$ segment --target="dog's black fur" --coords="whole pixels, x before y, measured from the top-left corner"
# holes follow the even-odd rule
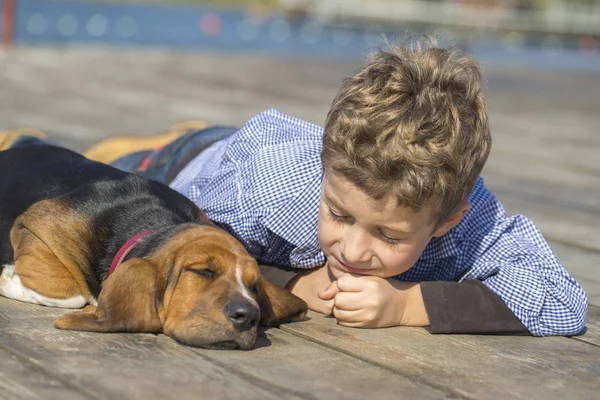
[[[92,242],[92,265],[95,281],[88,283],[93,295],[98,297],[101,282],[106,279],[113,257],[124,243],[137,234],[149,229],[154,229],[144,240],[130,252],[127,258],[141,257],[160,247],[167,239],[189,223],[209,224],[210,222],[193,202],[164,184],[122,171],[107,165],[89,160],[79,154],[64,148],[48,145],[31,145],[0,151],[0,265],[13,263],[14,254],[9,238],[10,231],[16,218],[34,203],[45,199],[60,198],[68,207],[89,218]]]

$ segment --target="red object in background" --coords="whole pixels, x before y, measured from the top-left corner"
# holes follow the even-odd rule
[[[12,45],[14,37],[14,27],[15,5],[15,0],[4,0],[3,5],[3,42],[6,47]]]
[[[579,39],[578,44],[581,52],[586,55],[592,55],[597,53],[599,49],[598,48],[598,41],[595,37],[591,36],[584,36]]]
[[[216,14],[212,13],[207,13],[201,18],[199,26],[202,33],[208,36],[215,36],[219,35],[221,31],[222,25],[220,17]]]

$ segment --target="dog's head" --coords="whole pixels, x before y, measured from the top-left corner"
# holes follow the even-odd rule
[[[258,322],[265,325],[302,320],[306,314],[307,306],[305,302],[292,294],[269,283],[261,277],[257,263],[237,240],[216,227],[194,225],[182,230],[169,239],[148,258],[135,258],[122,263],[104,283],[96,307],[91,306],[82,311],[66,315],[56,321],[55,327],[63,329],[110,332],[163,332],[181,343],[195,347],[248,349],[255,343]]]

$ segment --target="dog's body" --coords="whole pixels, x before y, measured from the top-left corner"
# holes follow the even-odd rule
[[[214,225],[193,202],[165,185],[89,160],[78,154],[59,147],[37,145],[10,149],[0,153],[0,266],[4,266],[0,278],[0,294],[18,300],[58,307],[79,308],[89,304],[85,310],[61,317],[55,324],[57,328],[96,331],[163,332],[186,344],[207,347],[249,347],[254,343],[258,318],[262,314],[263,323],[302,319],[306,311],[306,303],[261,279],[257,264],[238,241]],[[120,249],[139,234],[146,235],[136,243],[109,278],[109,272]]]
[[[188,222],[206,225],[211,223],[191,201],[162,184],[92,161],[66,149],[50,146],[29,146],[10,150],[0,153],[0,171],[3,177],[0,181],[0,264],[13,264],[13,251],[9,236],[15,220],[33,204],[42,200],[55,199],[76,214],[85,216],[90,222],[89,243],[91,254],[89,283],[92,296],[97,298],[100,288],[98,284],[107,278],[107,274],[113,258],[121,246],[132,237],[143,230],[159,227],[163,230]],[[148,242],[146,246],[136,246],[129,257],[135,257],[149,252],[147,248],[157,244]],[[60,229],[60,225],[54,225],[52,229]],[[154,238],[159,238],[158,231]]]

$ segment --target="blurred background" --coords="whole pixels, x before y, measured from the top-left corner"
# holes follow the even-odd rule
[[[239,125],[269,106],[321,125],[341,80],[354,72],[368,52],[383,44],[383,34],[393,41],[406,32],[437,34],[443,44],[457,45],[478,57],[486,74],[486,91],[494,141],[490,158],[482,176],[511,213],[525,213],[540,227],[567,268],[584,284],[591,302],[600,303],[600,145],[600,0],[126,0],[3,0],[1,21],[4,46],[0,53],[0,130],[29,125],[49,132],[55,141],[79,151],[97,140],[120,133],[157,133],[182,120],[201,119],[211,123]]]
[[[425,31],[443,35],[448,40],[465,47],[478,56],[498,60],[516,60],[529,63],[560,65],[566,63],[575,68],[600,68],[597,57],[588,58],[599,51],[600,19],[600,1],[594,0],[123,0],[62,1],[47,0],[0,0],[5,2],[5,26],[5,40],[23,44],[84,44],[107,44],[123,46],[165,46],[170,48],[248,52],[282,56],[307,57],[354,57],[362,55],[380,42],[382,34],[393,36],[406,30],[417,32]]]

